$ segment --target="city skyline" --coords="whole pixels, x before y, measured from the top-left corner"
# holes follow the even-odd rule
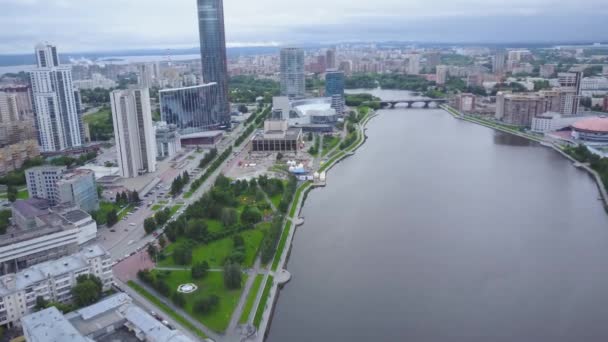
[[[592,41],[607,40],[606,11],[601,0],[586,0],[584,6],[579,3],[559,3],[554,0],[516,1],[505,4],[495,0],[459,2],[455,3],[439,0],[430,2],[385,0],[379,3],[336,1],[328,3],[317,0],[306,2],[286,3],[270,0],[253,3],[240,0],[225,4],[227,46],[268,46],[313,43],[329,43],[353,41],[385,41],[488,42]],[[125,3],[116,0],[79,2],[71,0],[44,2],[36,0],[5,0],[0,18],[0,54],[16,54],[31,51],[32,42],[47,40],[61,46],[63,51],[96,51],[143,48],[179,48],[196,46],[197,39],[196,2],[191,0],[172,3],[155,0],[146,2],[146,6],[136,1]],[[273,20],[267,20],[262,16],[250,16],[259,8],[272,9]],[[71,27],[83,28],[76,32]],[[569,25],[556,25],[565,22]]]

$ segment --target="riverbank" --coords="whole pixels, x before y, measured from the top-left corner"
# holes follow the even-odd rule
[[[283,231],[271,269],[261,288],[269,287],[269,291],[263,291],[268,294],[262,298],[258,304],[258,309],[254,318],[254,323],[258,323],[257,332],[254,337],[249,339],[257,342],[263,342],[268,332],[272,320],[272,316],[277,302],[281,287],[289,280],[291,275],[287,272],[286,267],[291,251],[296,228],[304,223],[303,219],[299,217],[303,205],[309,192],[316,188],[325,186],[309,182],[305,182],[299,186],[289,211],[289,215],[286,220],[286,225]],[[365,128],[371,119],[379,115],[375,112],[370,112],[358,125],[358,137],[356,143],[343,151],[341,151],[323,164],[319,171],[328,171],[333,167],[346,158],[353,155],[356,150],[365,143],[367,137],[365,134]]]
[[[543,146],[554,150],[571,161],[575,167],[583,169],[588,172],[595,181],[601,196],[605,210],[608,212],[608,193],[600,175],[597,172],[587,165],[579,162],[571,156],[564,152],[562,148],[553,143],[551,143],[537,137],[512,129],[480,119],[469,116],[459,112],[455,109],[448,105],[442,105],[439,107],[450,114],[455,118],[477,124],[496,130],[510,134],[527,139],[531,141],[539,143]]]

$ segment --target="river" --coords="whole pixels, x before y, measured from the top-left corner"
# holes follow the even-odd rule
[[[598,200],[599,193],[593,180],[556,152],[525,140],[452,118],[449,114],[437,109],[382,110],[368,125],[368,140],[354,155],[336,166],[328,173],[328,187],[310,192],[302,211],[306,223],[297,230],[288,268],[293,277],[280,294],[268,338],[269,342],[330,341],[460,341],[474,342],[513,341],[607,341],[608,336],[608,216]],[[376,92],[385,99],[397,93]]]

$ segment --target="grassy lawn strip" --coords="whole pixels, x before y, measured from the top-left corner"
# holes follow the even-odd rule
[[[323,150],[322,157],[326,156],[328,152],[332,150],[334,148],[339,144],[341,140],[339,137],[333,136],[325,136],[323,142]]]
[[[190,294],[185,294],[186,302],[184,309],[189,315],[202,323],[209,328],[219,333],[224,332],[230,323],[231,316],[238,304],[242,289],[236,290],[227,290],[224,285],[223,272],[211,272],[202,280],[192,279],[190,270],[185,271],[171,271],[166,279],[167,283],[171,289],[175,289],[182,284],[193,283],[198,286],[198,290]],[[198,300],[213,294],[217,295],[220,299],[218,307],[212,312],[205,314],[199,314],[193,310],[194,303]],[[243,275],[243,285],[246,281],[247,276]],[[153,271],[157,273],[166,271]]]
[[[296,214],[297,204],[302,194],[302,193],[311,183],[312,182],[308,181],[302,184],[298,189],[295,194],[292,204],[289,216],[290,218],[294,218]]]
[[[161,209],[162,207],[163,209],[163,205],[159,204],[157,204],[151,207],[152,212],[153,211],[157,211]]]
[[[269,293],[273,283],[273,277],[269,275],[261,297],[260,300],[258,307],[257,307],[254,319],[254,324],[258,329],[261,322],[263,315],[264,310],[266,305],[266,301],[268,300]]]
[[[186,328],[193,332],[198,336],[204,339],[208,337],[204,333],[183,317],[174,311],[156,297],[149,293],[144,288],[132,281],[128,281],[128,286],[144,297],[160,309],[166,314]]]
[[[239,320],[239,324],[243,324],[247,323],[250,314],[254,304],[260,287],[263,279],[264,279],[264,275],[258,274],[256,277],[248,294],[246,302]]]
[[[178,204],[173,206],[172,206],[170,210],[170,216],[172,216],[184,205]]]

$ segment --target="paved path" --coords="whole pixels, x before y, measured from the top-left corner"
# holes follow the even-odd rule
[[[246,283],[244,287],[238,304],[235,310],[233,311],[230,323],[226,331],[226,341],[237,341],[241,336],[240,331],[237,327],[244,307],[247,301],[249,293],[254,282],[256,277],[257,277],[260,264],[260,260],[258,258],[254,267],[248,274],[248,278]]]

